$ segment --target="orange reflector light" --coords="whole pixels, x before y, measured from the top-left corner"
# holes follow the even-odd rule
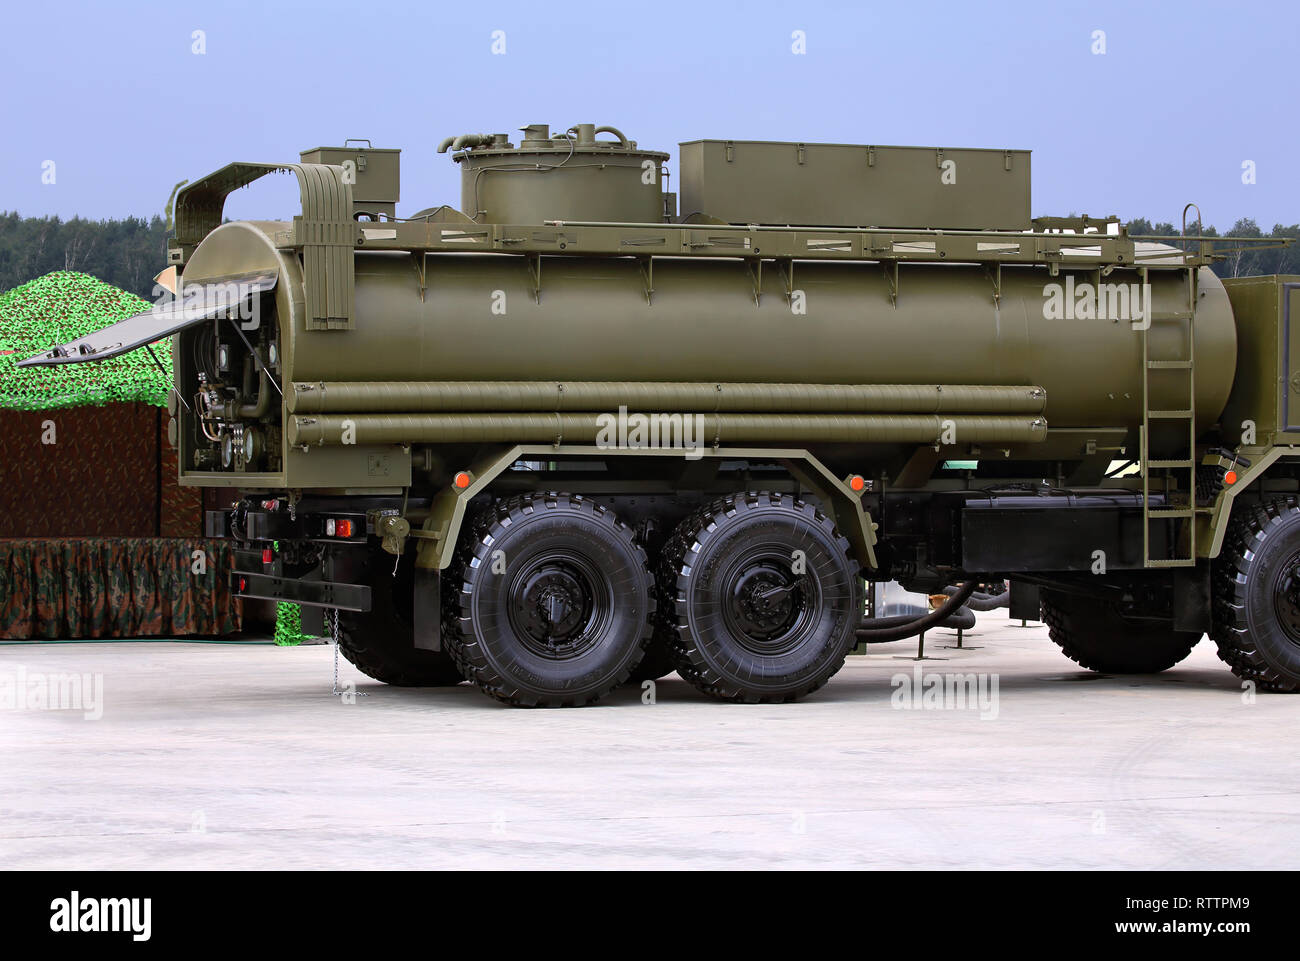
[[[338,537],[350,537],[352,533],[352,521],[345,519],[339,519],[336,524],[336,532]]]
[[[471,481],[471,475],[466,471],[462,471],[455,474],[453,482],[454,487],[461,490],[467,489],[470,485]]]
[[[1237,479],[1237,473],[1232,470],[1228,470],[1225,474],[1224,479],[1225,483],[1230,486],[1236,483]]]
[[[862,492],[865,488],[865,481],[863,477],[859,475],[851,475],[848,480],[848,485],[853,492]]]

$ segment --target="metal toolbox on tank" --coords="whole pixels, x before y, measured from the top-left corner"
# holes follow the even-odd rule
[[[701,214],[731,223],[1018,230],[1030,228],[1030,151],[715,140],[699,140],[680,144],[681,215]]]

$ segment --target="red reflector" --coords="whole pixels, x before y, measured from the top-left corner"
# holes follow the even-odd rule
[[[453,482],[454,486],[458,489],[464,490],[470,486],[471,480],[470,474],[464,470],[455,474]]]
[[[849,479],[848,484],[851,490],[855,492],[862,492],[865,488],[865,481],[863,477],[859,475],[852,475]]]
[[[1237,479],[1237,473],[1232,470],[1228,470],[1224,476],[1224,480],[1227,485],[1232,485],[1236,483]]]
[[[263,549],[262,554],[262,560],[264,564],[270,564],[273,560],[273,553],[272,549],[268,547]]]
[[[241,592],[245,590],[247,585],[246,579],[241,577],[239,580],[239,589]]]
[[[336,532],[338,537],[350,537],[352,533],[352,524],[351,520],[341,519],[336,522]]]

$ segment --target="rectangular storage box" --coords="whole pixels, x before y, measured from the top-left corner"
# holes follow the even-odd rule
[[[318,147],[300,153],[302,162],[344,166],[350,160],[354,165],[355,181],[353,189],[354,207],[394,215],[395,204],[400,200],[400,149],[350,146],[340,147]]]
[[[779,225],[1022,230],[1030,227],[1030,151],[1023,150],[964,149],[780,142],[701,140],[680,144],[680,210],[683,218],[698,212],[730,223]]]

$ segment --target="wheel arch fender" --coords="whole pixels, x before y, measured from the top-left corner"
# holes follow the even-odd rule
[[[1237,482],[1221,489],[1212,508],[1212,514],[1208,517],[1209,531],[1209,547],[1204,556],[1215,560],[1220,556],[1236,499],[1245,492],[1256,489],[1281,464],[1300,466],[1300,449],[1292,447],[1239,448],[1237,453],[1249,461],[1251,466],[1238,470]]]
[[[468,469],[469,485],[463,488],[446,487],[435,496],[428,516],[419,530],[412,530],[410,535],[417,540],[416,568],[420,570],[443,570],[451,563],[469,503],[514,463],[531,455],[549,458],[569,456],[631,457],[682,456],[680,451],[647,449],[617,450],[584,445],[513,445],[496,447],[480,456]],[[745,449],[707,448],[702,456],[733,459],[758,456],[781,463],[797,481],[819,497],[839,529],[849,540],[854,558],[864,570],[876,570],[878,566],[874,549],[877,527],[862,503],[861,492],[852,490],[848,478],[840,478],[809,451],[801,449]]]

